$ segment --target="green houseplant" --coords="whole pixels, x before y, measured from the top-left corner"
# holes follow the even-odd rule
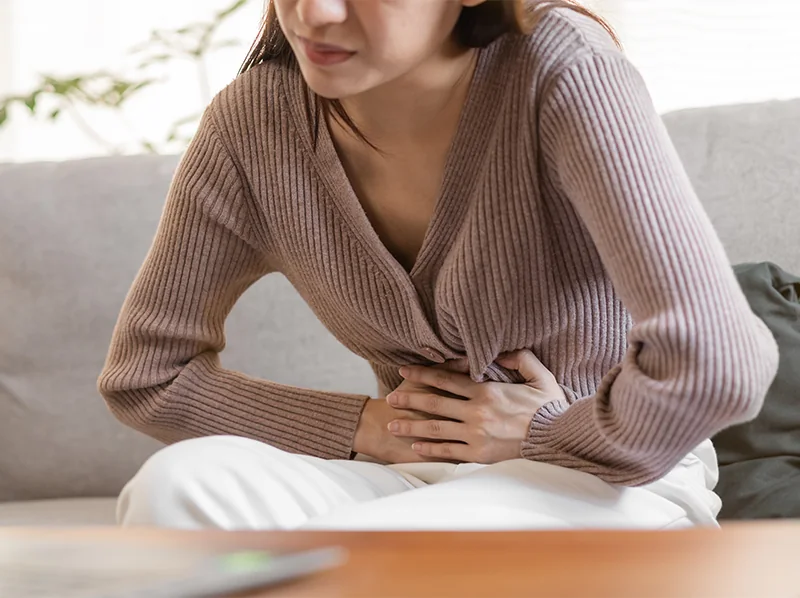
[[[197,22],[172,30],[161,29],[152,31],[148,39],[128,51],[133,67],[124,72],[103,70],[61,77],[40,73],[38,84],[26,93],[0,98],[0,132],[15,117],[28,113],[34,117],[54,121],[68,117],[76,124],[80,131],[109,153],[119,153],[119,147],[105,137],[88,122],[83,114],[87,109],[106,108],[124,120],[124,109],[132,99],[145,90],[164,83],[163,73],[167,64],[177,61],[190,61],[195,66],[199,92],[203,105],[209,104],[212,94],[206,61],[210,54],[223,48],[242,45],[238,39],[218,39],[220,28],[234,15],[255,0],[235,0],[217,12],[207,21]],[[175,121],[162,139],[144,139],[132,132],[131,145],[136,152],[161,153],[176,147],[185,147],[195,130],[200,114],[192,113],[184,116]]]

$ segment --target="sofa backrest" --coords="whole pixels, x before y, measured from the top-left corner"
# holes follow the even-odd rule
[[[43,164],[0,165],[0,314],[0,501],[55,497],[115,495],[159,444],[115,421],[95,389],[116,320],[128,289],[147,253],[160,217],[165,195],[178,159],[174,157],[138,156]],[[378,389],[369,365],[346,350],[329,335],[283,277],[270,275],[247,291],[235,307],[226,325],[228,345],[220,357],[225,366],[249,374],[299,386],[375,395]]]
[[[665,115],[664,120],[691,180],[725,247],[732,263],[772,261],[791,273],[800,273],[800,100],[683,110]]]
[[[0,166],[0,458],[0,501],[57,497],[114,495],[159,444],[119,424],[111,416],[94,388],[122,302],[152,240],[177,158],[142,156]],[[794,272],[800,272],[800,251],[797,232],[800,221],[800,103],[796,102],[694,110],[667,115],[664,120],[733,262],[771,260]],[[226,367],[289,384],[375,395],[375,381],[367,364],[344,349],[326,332],[284,278],[270,275],[252,287],[236,306],[226,326],[228,345],[221,358]]]

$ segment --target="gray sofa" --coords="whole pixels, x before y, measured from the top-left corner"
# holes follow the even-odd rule
[[[144,156],[0,166],[0,462],[0,525],[84,525],[113,523],[114,496],[159,444],[119,424],[109,414],[95,387],[119,308],[151,242],[177,158]],[[693,182],[727,248],[731,262],[771,260],[794,273],[800,270],[800,101],[689,110],[665,115],[664,119]],[[342,348],[327,332],[281,276],[269,276],[250,289],[237,305],[227,324],[228,347],[222,356],[225,365],[255,375],[302,386],[375,394],[377,387],[368,365]]]

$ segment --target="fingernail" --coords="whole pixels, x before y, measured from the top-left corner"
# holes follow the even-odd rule
[[[415,443],[411,445],[412,450],[419,452],[422,448],[421,444],[417,443]]]
[[[399,373],[402,377],[407,378],[410,373],[410,368],[406,366],[404,366],[399,369]]]
[[[388,428],[390,432],[398,432],[400,428],[400,424],[397,422],[391,422],[388,424]]]
[[[396,402],[396,395],[393,393],[391,393],[386,396],[386,400],[389,404],[394,405]]]

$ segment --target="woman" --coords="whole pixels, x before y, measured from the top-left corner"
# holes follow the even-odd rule
[[[715,456],[708,438],[726,426],[755,417],[777,368],[777,348],[768,330],[751,312],[638,74],[601,20],[567,1],[275,0],[242,74],[211,104],[174,180],[155,242],[122,310],[99,388],[120,420],[171,445],[154,456],[121,493],[118,516],[124,524],[233,528],[364,527],[484,529],[577,526],[664,528],[716,523]],[[288,387],[221,368],[224,320],[243,291],[273,271],[286,275],[334,336],[372,364],[380,383],[380,399]]]

